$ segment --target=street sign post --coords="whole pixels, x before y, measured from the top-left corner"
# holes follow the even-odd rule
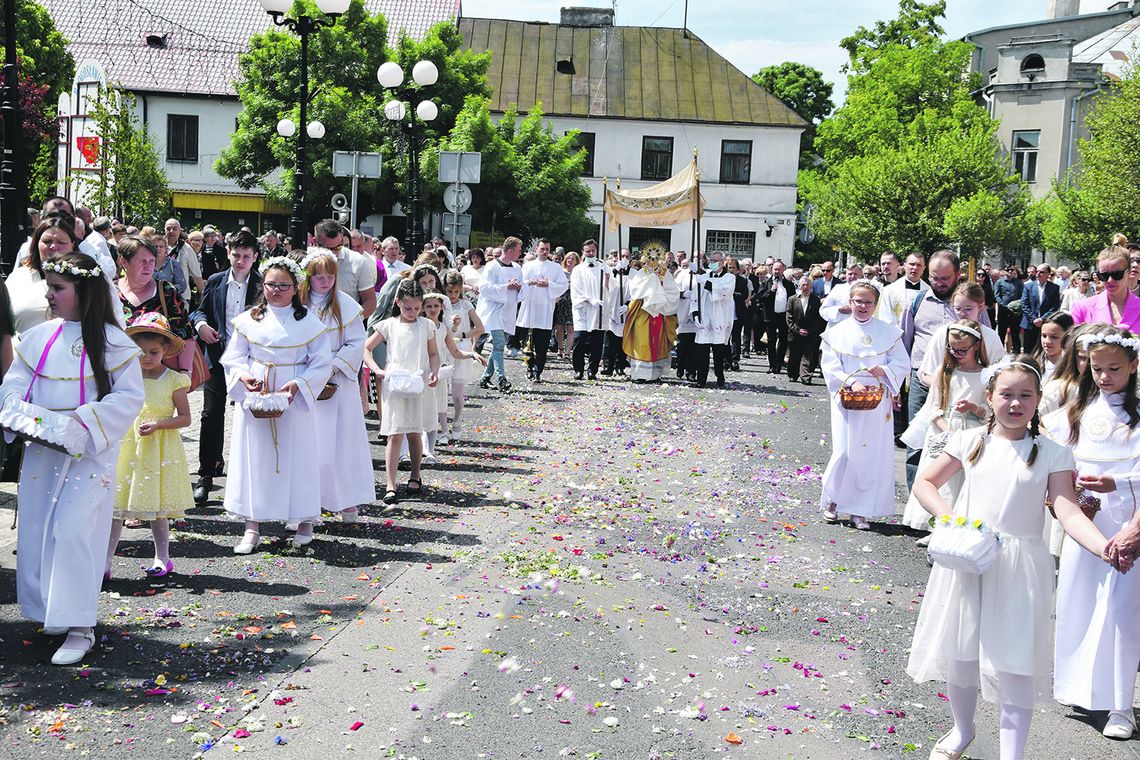
[[[472,217],[468,214],[455,214],[449,217],[444,217],[443,226],[443,231],[444,237],[452,241],[457,248],[461,245],[468,246],[471,233],[471,227]]]
[[[352,178],[350,216],[350,228],[356,229],[358,184],[360,178],[379,179],[382,175],[382,162],[380,153],[370,152],[361,152],[335,151],[333,155],[333,176]]]
[[[471,207],[472,193],[465,183],[478,184],[480,180],[481,166],[481,153],[471,152],[441,151],[439,155],[439,164],[438,181],[442,183],[451,183],[445,192],[445,204],[452,213],[453,217],[450,224],[444,223],[445,237],[447,237],[446,230],[451,229],[454,235],[449,238],[456,249],[460,245],[459,236],[470,237],[470,216],[464,214],[467,220],[465,232],[459,215]]]

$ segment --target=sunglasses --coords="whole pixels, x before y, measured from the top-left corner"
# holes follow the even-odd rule
[[[1124,270],[1108,272],[1098,270],[1099,277],[1103,280],[1122,280],[1126,273]]]

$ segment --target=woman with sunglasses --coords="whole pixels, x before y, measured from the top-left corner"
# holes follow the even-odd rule
[[[1097,295],[1096,289],[1092,282],[1092,276],[1087,271],[1077,271],[1070,281],[1070,286],[1062,294],[1062,300],[1061,311],[1071,313],[1073,306],[1078,302]]]
[[[1099,322],[1127,328],[1134,333],[1140,331],[1140,299],[1129,290],[1129,274],[1131,263],[1128,249],[1118,244],[1103,249],[1097,257],[1096,271],[1099,278],[1104,284],[1104,291],[1096,296],[1073,304],[1071,314],[1076,324]]]

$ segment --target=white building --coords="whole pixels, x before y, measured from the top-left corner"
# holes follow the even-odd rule
[[[220,152],[229,144],[241,106],[234,83],[238,76],[238,56],[247,50],[250,37],[274,25],[257,0],[108,0],[95,6],[70,0],[40,0],[50,12],[78,65],[73,92],[61,99],[60,176],[100,170],[83,155],[83,148],[93,149],[95,135],[87,113],[100,88],[108,86],[135,94],[137,117],[146,127],[173,192],[174,211],[188,228],[209,222],[227,229],[243,225],[262,231],[274,226],[284,230],[291,210],[270,203],[260,191],[242,189],[235,181],[220,177],[212,168]],[[384,13],[389,25],[389,43],[394,43],[401,29],[420,39],[435,22],[458,20],[461,0],[365,0],[367,10]]]
[[[601,223],[604,178],[614,190],[618,177],[625,191],[649,186],[682,170],[698,148],[702,193],[707,202],[698,248],[722,250],[750,259],[771,256],[791,262],[796,230],[797,173],[801,135],[807,125],[803,119],[689,31],[673,28],[614,26],[612,10],[564,8],[560,24],[465,18],[458,23],[467,48],[479,52],[490,50],[491,113],[502,114],[513,104],[523,115],[538,102],[556,133],[576,129],[589,154],[584,179],[592,194],[591,218]],[[685,223],[674,227],[625,229],[623,240],[630,249],[655,240],[671,250],[692,250],[692,225]],[[606,248],[617,247],[614,233],[607,233]]]

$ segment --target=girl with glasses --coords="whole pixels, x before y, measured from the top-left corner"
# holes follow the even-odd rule
[[[1128,248],[1118,245],[1106,247],[1098,256],[1095,270],[1099,279],[1104,285],[1104,291],[1097,296],[1073,304],[1071,314],[1076,324],[1099,322],[1126,328],[1133,331],[1140,331],[1140,298],[1131,292],[1129,275],[1131,264]]]
[[[922,449],[917,470],[920,475],[937,458],[951,433],[983,426],[988,416],[982,370],[991,363],[980,324],[973,319],[961,319],[948,325],[943,341],[939,368],[929,383],[931,390],[924,405],[901,438],[909,447]],[[912,493],[906,504],[903,517],[904,524],[919,530],[929,530],[929,514]],[[939,490],[948,504],[953,504],[963,483],[960,472],[945,483]],[[918,540],[918,545],[925,546],[930,536]],[[928,351],[927,356],[940,352]]]

